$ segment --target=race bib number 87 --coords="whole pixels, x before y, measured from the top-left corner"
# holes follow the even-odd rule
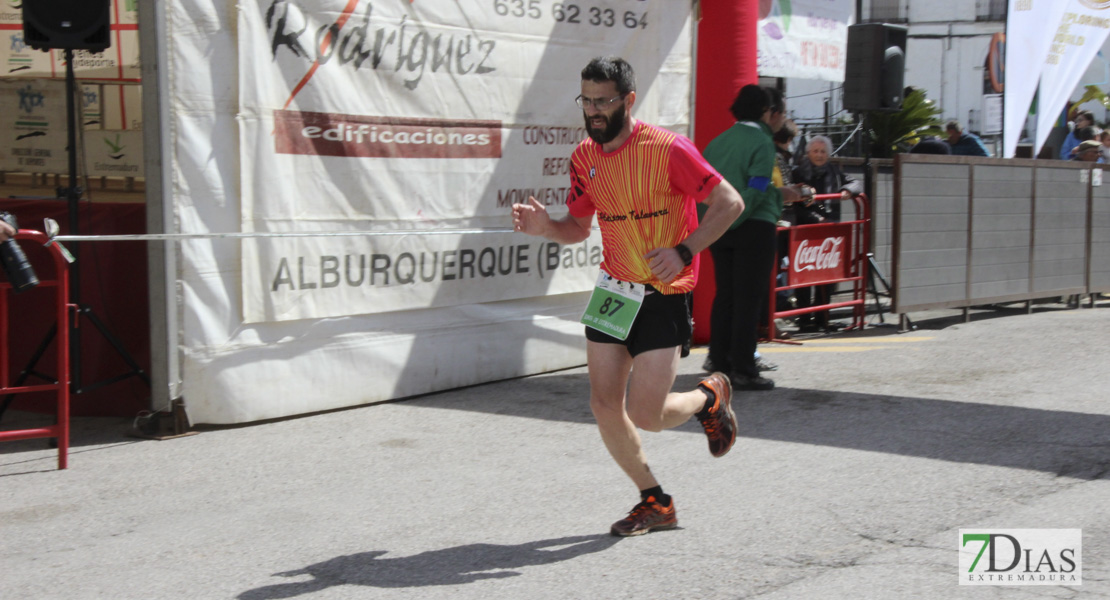
[[[625,340],[642,305],[646,289],[643,284],[625,282],[614,278],[600,270],[597,283],[581,321],[585,325],[621,340]]]

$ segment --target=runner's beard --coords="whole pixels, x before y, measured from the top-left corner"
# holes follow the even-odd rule
[[[599,113],[593,117],[584,114],[586,129],[589,137],[597,143],[603,145],[615,139],[621,132],[625,119],[625,108],[623,104],[610,116],[604,116]],[[605,120],[605,126],[601,128],[596,128],[590,123],[594,118],[599,118]]]

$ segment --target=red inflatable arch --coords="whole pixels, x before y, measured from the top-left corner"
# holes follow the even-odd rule
[[[702,0],[700,20],[698,26],[694,143],[701,151],[715,137],[732,125],[734,120],[728,109],[738,90],[744,85],[758,82],[757,63],[757,23],[762,10],[764,14],[770,9],[771,0]],[[700,344],[708,342],[711,303],[715,293],[715,282],[712,259],[708,252],[702,252],[699,282],[693,295],[694,341]]]

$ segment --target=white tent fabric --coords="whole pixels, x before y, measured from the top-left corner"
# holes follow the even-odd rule
[[[692,18],[689,2],[593,0],[596,12],[545,3],[383,3],[360,0],[246,0],[232,5],[204,0],[171,0],[167,8],[168,46],[170,155],[166,160],[177,233],[417,230],[421,228],[507,228],[510,190],[557,190],[570,184],[565,165],[582,122],[573,101],[579,87],[579,70],[593,55],[614,54],[628,57],[638,74],[637,117],[686,134],[690,121]],[[367,239],[356,245],[324,237],[307,241],[206,239],[181,242],[177,275],[182,393],[192,423],[242,423],[362,404],[583,364],[585,345],[579,320],[596,269],[588,242],[580,248],[556,248],[510,233],[400,240],[392,247]],[[453,133],[500,136],[499,147],[484,144],[491,154],[418,156],[380,155],[358,143],[359,124],[364,136],[400,125],[411,143]],[[509,255],[482,251],[512,246],[526,257],[512,274],[482,275],[492,260]],[[410,273],[420,251],[438,256],[441,276],[427,281]],[[377,265],[380,286],[330,285],[339,277],[370,276]],[[556,213],[562,209],[556,192],[542,192]],[[468,277],[442,277],[451,252],[452,274]]]
[[[1102,46],[1110,30],[1110,4],[1078,0],[1069,0],[1056,28],[1047,31],[1054,31],[1053,41],[1043,64],[1041,72],[1035,148],[1040,150],[1051,131],[1052,126],[1088,67]]]
[[[1031,103],[1037,88],[1041,69],[1055,35],[1055,28],[1045,27],[1045,23],[1058,23],[1067,3],[1056,0],[1009,0],[1007,27],[1005,69],[1006,77],[1004,91],[1004,106],[1003,157],[1010,158],[1014,156]]]

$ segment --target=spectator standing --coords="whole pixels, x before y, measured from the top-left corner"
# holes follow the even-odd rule
[[[780,188],[793,185],[792,177],[794,166],[794,155],[792,149],[793,142],[797,134],[797,128],[793,121],[788,120],[773,134],[772,139],[775,146],[776,156],[776,164],[771,183]],[[792,224],[794,222],[793,217],[792,205],[786,204],[780,219]]]
[[[779,130],[775,131],[772,138],[775,145],[776,155],[776,170],[772,180],[776,187],[792,186],[791,178],[794,165],[793,160],[792,144],[797,134],[797,128],[793,121],[787,119]]]
[[[770,390],[775,386],[772,380],[761,377],[755,356],[760,318],[768,299],[770,276],[775,262],[777,225],[782,213],[783,199],[796,200],[799,194],[792,188],[777,188],[772,184],[777,152],[771,136],[786,120],[784,100],[778,90],[751,84],[741,88],[730,109],[736,123],[709,143],[704,156],[742,195],[745,207],[743,213],[729,225],[728,231],[709,247],[714,261],[717,290],[711,311],[710,340],[708,361],[715,369],[729,372],[734,389],[753,390]],[[704,224],[709,218],[708,212],[703,219]]]
[[[816,136],[807,143],[806,153],[793,173],[793,182],[811,187],[816,195],[839,193],[842,199],[848,199],[863,192],[862,182],[848,176],[834,163],[830,162],[831,140],[824,136]],[[840,200],[815,202],[810,198],[805,203],[795,206],[797,224],[801,225],[840,220]],[[794,293],[798,308],[814,306],[814,300],[818,304],[828,304],[834,285],[824,285],[815,287],[797,288]],[[828,311],[816,313],[807,313],[798,318],[799,331],[807,333],[828,329]]]
[[[847,199],[863,192],[862,182],[848,176],[835,164],[830,161],[832,141],[826,136],[818,135],[810,139],[806,146],[806,153],[792,173],[792,182],[813,188],[815,194],[823,194],[840,193],[842,198]],[[836,201],[819,203],[808,201],[804,205],[795,207],[798,213],[798,224],[813,224],[827,220],[839,221],[840,211],[840,202]]]
[[[949,155],[952,153],[948,144],[935,136],[929,135],[921,138],[909,151],[909,153],[922,154]]]
[[[1085,140],[1078,145],[1073,159],[1075,161],[1087,162],[1104,163],[1101,153],[1102,144],[1095,140]]]
[[[953,155],[976,156],[990,157],[990,154],[985,145],[979,137],[971,133],[965,133],[962,128],[959,122],[953,120],[946,123],[946,131],[948,144]]]
[[[1075,115],[1072,130],[1069,132],[1061,146],[1059,157],[1062,160],[1071,160],[1075,155],[1076,149],[1080,142],[1084,141],[1077,136],[1077,132],[1081,129],[1094,126],[1094,114],[1087,110],[1080,110]]]
[[[1101,144],[1100,153],[1104,163],[1110,163],[1110,130],[1104,130],[1099,134],[1098,138]]]
[[[1080,144],[1085,141],[1097,141],[1101,132],[1096,126],[1089,126],[1077,130],[1073,133]],[[1071,158],[1074,159],[1078,151],[1078,145],[1071,151]]]

